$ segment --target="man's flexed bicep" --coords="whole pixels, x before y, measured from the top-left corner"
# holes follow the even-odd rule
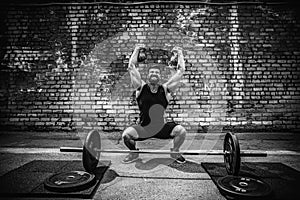
[[[136,89],[142,86],[143,82],[141,78],[141,76],[137,68],[136,68],[138,61],[138,56],[140,49],[144,47],[143,45],[137,45],[134,50],[129,60],[128,69],[130,75],[131,81],[132,86]]]
[[[181,79],[182,80],[185,70],[185,63],[183,53],[181,48],[180,47],[176,47],[171,51],[175,54],[177,54],[178,58],[177,70],[165,84],[164,84],[166,89],[167,88],[171,91],[173,91],[177,89],[180,84]]]

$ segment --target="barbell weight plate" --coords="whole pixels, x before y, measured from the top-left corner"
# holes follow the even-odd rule
[[[55,192],[74,192],[83,190],[88,188],[95,184],[95,175],[82,171],[70,171],[68,172],[64,172],[52,175],[44,181],[44,186],[47,190]]]
[[[237,138],[233,133],[229,132],[227,133],[226,133],[223,146],[224,156],[224,161],[227,172],[230,175],[238,175],[240,168],[240,164],[241,160],[239,143]],[[229,153],[224,153],[227,152]]]
[[[83,166],[86,171],[92,173],[96,168],[100,159],[100,152],[95,150],[97,149],[101,149],[101,140],[99,132],[97,130],[93,130],[89,132],[86,138],[84,143],[82,156]]]
[[[221,192],[222,193],[229,197],[234,198],[240,199],[241,198],[249,198],[249,199],[265,197],[269,195],[272,191],[270,185],[263,181],[258,179],[247,177],[229,175],[219,179],[217,182],[217,185]]]

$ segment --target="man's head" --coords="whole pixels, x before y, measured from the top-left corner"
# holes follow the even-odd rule
[[[147,75],[149,83],[154,84],[160,83],[159,82],[161,78],[161,74],[160,67],[155,65],[154,65],[150,67],[149,66],[148,73],[148,77]]]

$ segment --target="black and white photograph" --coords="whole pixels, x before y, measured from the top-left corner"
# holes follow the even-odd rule
[[[0,199],[39,200],[84,199],[107,200],[300,200],[300,2],[289,0],[139,0],[5,0],[0,3]]]

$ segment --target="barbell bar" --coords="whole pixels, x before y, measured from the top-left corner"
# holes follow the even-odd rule
[[[223,144],[223,151],[219,150],[192,150],[176,152],[169,151],[163,150],[127,150],[105,149],[101,149],[101,140],[100,133],[96,130],[91,130],[88,134],[84,142],[83,148],[77,147],[61,147],[60,150],[62,152],[82,152],[82,157],[83,165],[86,171],[91,172],[95,170],[100,159],[100,153],[115,153],[122,154],[129,153],[152,154],[171,154],[194,155],[204,155],[215,156],[219,155],[224,156],[224,161],[226,170],[229,175],[238,175],[240,169],[241,157],[267,157],[267,152],[247,151],[240,151],[239,143],[237,138],[234,134],[230,132],[226,133]]]
[[[131,153],[150,154],[179,154],[177,153],[184,155],[200,155],[219,156],[223,156],[226,154],[232,154],[228,151],[214,150],[194,150],[186,151],[172,152],[168,150],[125,150],[105,149],[106,150],[94,148],[96,149],[93,150],[98,152],[105,153],[117,153],[124,154]],[[241,157],[267,157],[267,152],[263,152],[259,151],[260,152],[252,151],[241,151],[240,154]],[[63,152],[83,152],[83,148],[81,147],[60,147],[60,151]]]

